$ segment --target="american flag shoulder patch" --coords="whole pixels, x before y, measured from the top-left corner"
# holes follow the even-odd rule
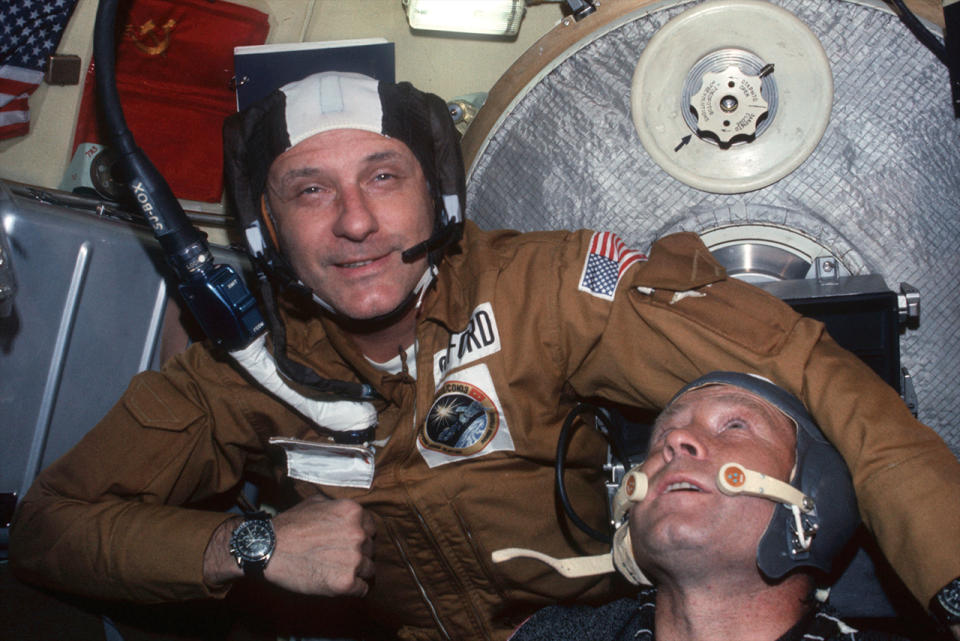
[[[0,5],[0,140],[28,134],[30,120],[28,99],[43,79],[48,56],[56,51],[67,23],[78,0],[4,0]]]
[[[626,247],[618,235],[611,232],[594,232],[584,263],[578,289],[600,298],[612,300],[620,279],[631,265],[646,260],[646,256],[638,251]]]

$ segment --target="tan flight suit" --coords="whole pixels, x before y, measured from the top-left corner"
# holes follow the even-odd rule
[[[802,318],[775,297],[727,276],[694,234],[677,234],[655,244],[648,259],[625,266],[632,254],[591,251],[592,232],[482,232],[469,223],[459,251],[447,256],[420,312],[415,378],[377,371],[331,323],[287,309],[289,353],[328,378],[369,382],[380,392],[378,440],[389,439],[378,451],[372,489],[323,487],[327,495],[357,499],[377,516],[376,581],[368,599],[374,612],[409,638],[502,639],[532,610],[560,599],[605,598],[613,579],[566,580],[535,560],[516,560],[494,566],[489,553],[502,547],[530,547],[558,557],[607,552],[568,523],[560,527],[552,483],[559,426],[579,398],[595,398],[645,408],[661,408],[685,382],[716,369],[757,372],[800,396],[851,467],[863,517],[906,584],[923,603],[960,571],[960,465],[936,433],[914,420],[900,398],[859,360],[838,347],[815,321]],[[121,400],[75,449],[45,470],[22,502],[12,533],[11,560],[20,577],[92,596],[149,601],[200,598],[212,593],[202,580],[201,559],[211,533],[228,514],[183,508],[235,489],[244,468],[267,469],[267,438],[277,435],[320,441],[327,438],[300,416],[255,387],[203,345],[195,345],[157,372],[138,374]],[[581,429],[568,458],[567,490],[584,519],[600,528],[606,516],[599,475],[606,443],[589,429]],[[305,496],[317,487],[297,481],[294,488]]]

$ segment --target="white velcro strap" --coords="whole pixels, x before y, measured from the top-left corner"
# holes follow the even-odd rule
[[[459,198],[457,194],[444,194],[442,197],[444,209],[447,215],[449,222],[454,223],[462,222],[462,215]]]
[[[339,432],[364,430],[377,424],[377,411],[371,403],[356,401],[327,401],[309,398],[300,394],[288,385],[278,373],[276,364],[265,343],[266,335],[261,335],[245,348],[231,352],[231,356],[261,385],[268,391],[323,428]]]
[[[246,227],[244,231],[248,247],[254,257],[259,257],[263,255],[265,250],[265,244],[259,222],[254,222]]]
[[[576,578],[601,574],[612,573],[614,569],[610,554],[559,559],[534,550],[522,548],[504,548],[493,552],[491,556],[494,563],[498,563],[517,558],[529,558],[537,560],[548,565],[563,576],[569,578]]]

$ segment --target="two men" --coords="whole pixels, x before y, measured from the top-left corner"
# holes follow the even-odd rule
[[[264,284],[263,301],[271,327],[272,355],[292,384],[349,407],[372,408],[377,425],[347,429],[313,422],[258,386],[225,355],[198,343],[161,370],[137,376],[122,399],[74,450],[44,472],[22,502],[11,536],[11,562],[22,577],[35,583],[101,597],[152,602],[222,596],[244,573],[297,592],[318,595],[364,595],[373,617],[405,638],[504,639],[530,612],[553,601],[603,597],[612,589],[607,580],[563,581],[535,564],[492,565],[489,552],[527,540],[555,557],[598,550],[598,543],[574,530],[561,532],[552,500],[556,439],[564,419],[580,398],[593,398],[650,409],[663,407],[683,384],[713,369],[757,371],[800,396],[850,464],[865,520],[914,594],[924,603],[960,573],[960,465],[935,433],[915,421],[896,394],[824,333],[821,324],[800,317],[777,299],[728,277],[693,233],[664,238],[644,257],[607,232],[486,232],[464,221],[464,175],[455,132],[442,100],[404,84],[394,85],[351,74],[324,73],[290,84],[226,123],[225,135],[228,186]],[[604,522],[605,512],[596,497],[605,444],[599,440],[577,444],[567,462],[567,491],[589,521]],[[270,488],[287,489],[290,508],[271,520],[255,514],[244,519],[216,510],[251,475]]]
[[[684,639],[690,641],[725,639],[768,641],[792,639],[887,639],[876,632],[864,637],[813,597],[817,570],[828,571],[835,556],[849,540],[859,522],[850,478],[838,453],[829,445],[799,401],[768,381],[744,373],[713,372],[685,386],[656,420],[646,460],[636,473],[643,474],[642,491],[634,490],[628,524],[635,561],[656,587],[642,589],[637,598],[622,599],[599,608],[554,606],[536,614],[512,636],[512,641],[559,641]],[[795,522],[791,515],[795,504],[801,514]]]

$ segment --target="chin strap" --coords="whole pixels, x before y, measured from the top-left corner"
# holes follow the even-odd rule
[[[573,578],[603,574],[617,571],[634,585],[651,585],[637,564],[634,558],[628,523],[625,519],[632,505],[645,499],[648,491],[648,477],[636,465],[624,477],[612,501],[613,518],[615,522],[623,521],[614,534],[612,548],[609,554],[558,559],[534,550],[522,548],[507,548],[492,552],[492,560],[497,563],[517,558],[532,558],[547,564],[563,576]],[[723,465],[718,472],[716,482],[719,491],[728,496],[744,495],[767,499],[785,504],[790,508],[794,515],[798,541],[804,550],[808,550],[813,538],[807,534],[802,526],[801,513],[813,512],[815,501],[787,483],[752,470],[734,462],[730,462]]]
[[[617,529],[614,535],[610,554],[559,559],[534,550],[522,548],[507,548],[492,552],[492,560],[497,563],[517,558],[530,558],[538,560],[550,566],[563,576],[573,578],[598,575],[617,571],[634,585],[652,585],[637,565],[633,553],[628,522],[624,522]],[[617,522],[623,520],[629,510],[631,503],[642,501],[646,496],[648,485],[647,477],[637,466],[631,469],[621,483],[613,500],[613,511]]]
[[[434,281],[438,273],[438,267],[429,263],[424,272],[419,280],[412,290],[410,296],[404,299],[397,309],[384,316],[389,316],[405,306],[414,296],[416,300],[416,309],[420,307],[430,284]],[[297,281],[297,285],[311,292],[311,296],[314,302],[333,315],[339,315],[338,311],[326,301],[307,287],[302,281]]]
[[[723,493],[730,496],[744,495],[767,499],[784,504],[790,509],[794,517],[794,523],[796,542],[803,551],[808,551],[812,545],[813,537],[802,524],[801,513],[807,514],[813,511],[815,506],[813,499],[787,483],[752,470],[734,462],[729,462],[722,466],[718,472],[716,481],[718,489]]]
[[[494,551],[491,556],[494,563],[498,563],[517,558],[532,558],[548,565],[564,577],[575,578],[610,573],[615,570],[611,553],[591,556],[572,557],[563,559],[556,558],[531,549],[521,548],[505,548]]]
[[[611,552],[606,554],[559,559],[534,550],[522,548],[508,548],[497,550],[492,553],[492,560],[497,563],[517,558],[530,558],[543,562],[568,579],[611,573],[617,571],[634,585],[651,585],[634,559],[628,523],[624,523],[615,531]]]
[[[723,493],[729,496],[744,494],[760,498],[764,498],[785,504],[789,506],[794,506],[805,513],[811,512],[815,506],[813,500],[794,487],[785,482],[756,471],[750,470],[738,463],[730,462],[723,465],[718,472],[716,481],[718,489]]]
[[[613,564],[618,572],[633,585],[652,585],[651,581],[645,576],[637,564],[633,552],[632,543],[629,530],[629,522],[625,522],[615,531],[611,553]]]
[[[421,306],[425,295],[430,285],[436,277],[439,271],[437,267],[429,263],[424,273],[413,290],[413,294],[417,297],[416,302],[416,307],[418,310]]]

